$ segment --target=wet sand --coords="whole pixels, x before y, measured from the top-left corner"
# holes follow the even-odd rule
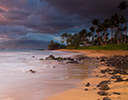
[[[96,77],[96,75],[101,76],[103,76],[103,74],[101,74],[101,69],[105,69],[109,67],[106,66],[98,66],[98,68],[94,68],[93,71],[92,76],[94,77],[88,78],[87,78],[84,80],[78,83],[76,88],[73,88],[62,92],[50,97],[45,99],[46,100],[103,100],[103,97],[107,97],[105,96],[101,96],[96,93],[99,91],[99,88],[95,87],[102,81],[109,80],[111,81],[111,84],[109,84],[110,90],[106,91],[109,92],[108,98],[109,96],[111,99],[112,100],[128,100],[128,82],[124,81],[120,82],[113,82],[116,80],[111,80],[110,77],[112,77],[108,74],[104,74],[107,76],[105,77]],[[90,57],[98,57],[105,56],[109,57],[107,56],[120,55],[124,55],[128,54],[128,51],[104,51],[88,50],[60,50],[62,51],[66,51],[77,52],[86,53],[84,54]],[[124,79],[128,79],[128,75],[122,75],[120,76]],[[90,87],[86,87],[85,85],[89,82],[91,84]],[[117,92],[121,94],[122,95],[113,94],[113,92]],[[89,90],[87,91],[83,90],[86,88]]]

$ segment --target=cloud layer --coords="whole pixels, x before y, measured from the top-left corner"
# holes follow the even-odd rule
[[[117,8],[118,4],[123,0],[70,0],[72,1],[66,0],[0,0],[0,33],[1,39],[0,37],[0,42],[3,41],[8,40],[6,41],[15,40],[19,40],[25,38],[30,34],[32,35],[28,38],[30,38],[37,40],[37,34],[39,38],[40,34],[50,34],[59,34],[63,32],[77,32],[81,30],[82,28],[86,28],[90,27],[92,18],[97,18],[101,19],[108,18],[114,13],[120,13],[121,15],[121,11]],[[128,9],[125,10],[127,10],[126,13],[128,17]],[[51,37],[51,36],[46,36],[49,37],[49,42]],[[34,38],[34,37],[36,33],[36,37]],[[42,40],[43,42],[43,37]]]

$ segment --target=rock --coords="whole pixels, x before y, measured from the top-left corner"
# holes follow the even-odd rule
[[[116,68],[116,74],[117,72],[121,74],[123,74],[121,73],[126,74],[125,69],[128,69],[128,59],[127,55],[125,56],[121,56],[117,55],[119,56],[114,56],[108,59],[107,58],[106,64],[108,64]],[[124,71],[122,71],[123,68]]]
[[[109,94],[108,93],[102,90],[103,91],[98,91],[100,92],[96,93],[102,96]]]
[[[96,77],[99,77],[99,75],[96,75]]]
[[[101,86],[101,84],[110,82],[108,81],[102,81],[96,86],[99,87]]]
[[[90,85],[89,81],[85,86],[89,87]]]
[[[104,97],[103,100],[110,100],[112,99],[108,97]]]
[[[88,91],[88,89],[86,88],[83,90]]]
[[[46,60],[55,60],[55,57],[52,55],[48,56],[50,57],[46,57]]]
[[[109,90],[110,89],[108,85],[106,84],[108,83],[102,83],[100,87],[100,90]]]
[[[121,78],[122,77],[118,75],[116,81],[114,82],[120,82],[124,80]]]
[[[101,73],[104,74],[105,72],[105,70],[101,70]]]
[[[35,73],[35,71],[31,69],[30,68],[29,72],[34,73]]]
[[[117,92],[113,92],[113,94],[121,95],[121,94]]]
[[[113,71],[111,69],[107,68],[106,67],[105,72]]]
[[[103,76],[99,76],[100,78],[107,77],[106,75],[101,75]]]
[[[116,79],[117,77],[117,75],[115,75],[111,76],[112,79]]]
[[[72,61],[67,61],[66,63],[78,64],[78,61],[70,60]]]
[[[128,81],[128,79],[125,80]]]

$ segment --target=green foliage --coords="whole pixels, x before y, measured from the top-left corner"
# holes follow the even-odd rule
[[[58,43],[51,43],[53,44],[49,44],[48,47],[49,50],[53,50],[58,49],[65,48],[67,47]]]

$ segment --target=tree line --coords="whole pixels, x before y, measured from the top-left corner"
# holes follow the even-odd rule
[[[117,7],[122,11],[122,15],[120,16],[119,17],[118,13],[113,14],[110,18],[105,19],[104,21],[100,21],[99,19],[95,18],[91,21],[92,25],[89,29],[89,33],[86,29],[82,29],[79,33],[73,34],[69,33],[65,33],[61,35],[61,40],[62,38],[61,42],[63,43],[66,43],[68,48],[79,48],[81,46],[85,46],[100,45],[117,44],[126,44],[128,42],[127,29],[127,19],[124,12],[128,5],[127,1],[122,1],[122,3],[121,1]],[[49,48],[51,45],[50,43]],[[52,45],[53,47],[53,44]]]

